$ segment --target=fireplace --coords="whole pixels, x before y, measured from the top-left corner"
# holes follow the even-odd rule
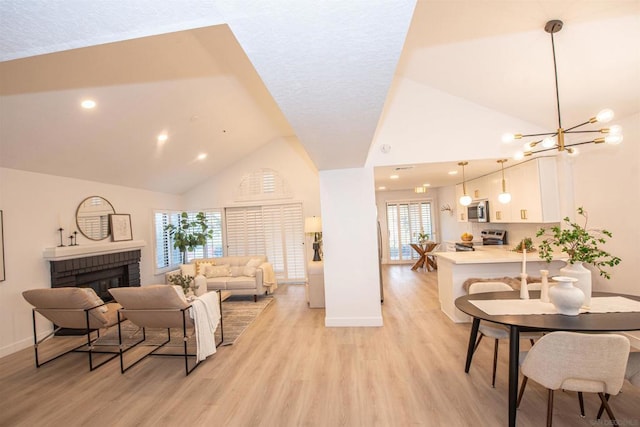
[[[140,270],[139,266],[141,250],[132,250],[121,252],[55,261],[50,261],[51,267],[51,287],[92,287],[105,302],[113,299],[107,289],[114,287],[140,286]]]

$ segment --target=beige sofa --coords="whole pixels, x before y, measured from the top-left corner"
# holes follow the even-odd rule
[[[272,294],[277,287],[275,276],[273,269],[266,256],[229,256],[225,257],[192,260],[189,264],[184,264],[177,270],[166,273],[166,282],[170,284],[169,277],[175,274],[189,275],[195,277],[196,294],[201,294],[208,291],[219,290],[229,291],[232,295],[254,295],[254,300],[257,301],[257,296],[263,294]]]

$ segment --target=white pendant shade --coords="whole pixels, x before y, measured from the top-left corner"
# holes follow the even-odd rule
[[[459,201],[462,206],[467,206],[471,204],[472,200],[472,198],[468,195],[464,195],[460,197]]]
[[[498,199],[500,203],[505,204],[509,203],[511,200],[511,194],[507,192],[503,192],[498,195]]]

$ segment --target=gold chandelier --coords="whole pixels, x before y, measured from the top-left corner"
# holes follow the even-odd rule
[[[503,135],[502,139],[504,143],[510,143],[515,140],[530,137],[540,137],[541,139],[526,143],[523,151],[517,152],[513,158],[520,161],[523,157],[552,150],[556,150],[561,152],[566,150],[569,155],[577,155],[578,153],[576,146],[593,143],[605,143],[616,145],[622,142],[623,136],[621,127],[616,125],[607,128],[603,128],[596,130],[576,130],[584,125],[596,123],[608,123],[614,116],[613,110],[605,109],[601,111],[595,116],[582,123],[576,125],[565,129],[562,125],[560,106],[558,83],[558,77],[555,52],[554,35],[562,29],[563,23],[559,20],[552,20],[547,22],[544,28],[546,32],[551,35],[551,40],[553,56],[558,124],[557,131],[548,133],[528,134],[507,134]],[[576,134],[584,134],[586,133],[598,133],[606,135],[589,140],[578,142],[569,142],[565,141],[565,135]]]

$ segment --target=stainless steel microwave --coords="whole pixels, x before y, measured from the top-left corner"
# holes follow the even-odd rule
[[[489,222],[489,212],[488,201],[478,201],[470,204],[467,208],[467,217],[469,222]]]

